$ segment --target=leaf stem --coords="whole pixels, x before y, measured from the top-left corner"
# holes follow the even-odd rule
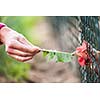
[[[41,49],[40,50],[42,53],[43,51],[50,52],[57,52],[67,54],[70,52],[65,52],[54,50]],[[76,52],[77,51],[75,51],[70,54],[73,56],[75,56]]]

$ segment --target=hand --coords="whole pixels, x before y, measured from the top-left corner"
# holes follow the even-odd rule
[[[7,54],[17,60],[22,62],[27,61],[33,58],[33,56],[39,52],[40,50],[38,49],[40,48],[33,45],[21,34],[20,34],[17,32],[7,27],[3,27],[0,31],[0,38],[1,42],[5,45]]]

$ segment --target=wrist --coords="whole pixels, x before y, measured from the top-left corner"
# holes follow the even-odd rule
[[[6,26],[5,26],[1,28],[0,31],[0,42],[3,43],[4,43],[6,39],[8,36],[8,35],[11,31],[11,29]]]
[[[0,23],[0,30],[4,27],[7,26],[3,23]],[[1,34],[0,37],[0,44],[2,44],[1,39]],[[0,32],[0,33],[1,33],[2,32]]]

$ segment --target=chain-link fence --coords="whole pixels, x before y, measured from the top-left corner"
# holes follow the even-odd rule
[[[81,16],[80,18],[80,22],[81,34],[80,32],[81,36],[81,44],[83,41],[84,40],[88,42],[87,50],[89,55],[91,59],[91,64],[89,63],[85,66],[80,67],[81,77],[81,81],[84,82],[89,83],[100,82],[100,64],[99,57],[97,57],[97,55],[95,51],[94,51],[95,49],[98,50],[100,49],[100,40],[99,25],[99,20],[97,16]]]

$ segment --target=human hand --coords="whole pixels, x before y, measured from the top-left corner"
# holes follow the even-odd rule
[[[0,31],[0,39],[1,41],[5,46],[7,54],[17,60],[22,62],[27,61],[33,58],[33,56],[37,54],[40,50],[40,48],[31,44],[23,35],[7,27],[3,27]]]

